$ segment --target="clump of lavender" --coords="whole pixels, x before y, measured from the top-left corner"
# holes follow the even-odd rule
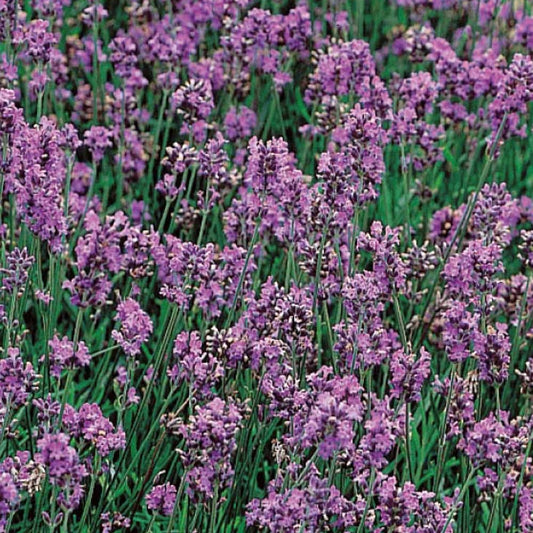
[[[2,277],[2,290],[3,290],[9,293],[17,293],[20,297],[20,293],[24,291],[29,277],[29,272],[35,261],[35,258],[28,253],[27,248],[20,249],[16,248],[11,252],[6,255],[6,267],[0,269],[0,274]]]
[[[124,516],[120,513],[116,512],[112,514],[108,512],[101,514],[100,519],[101,521],[102,533],[111,533],[115,531],[126,530],[131,527],[131,519]]]
[[[479,371],[479,378],[489,383],[501,384],[508,378],[508,369],[510,361],[511,345],[507,330],[507,324],[498,323],[493,327],[488,325],[486,334],[479,333],[474,340],[474,346],[478,357]]]
[[[286,439],[290,446],[296,448],[301,446],[303,449],[317,447],[319,456],[324,459],[329,459],[335,454],[345,454],[349,456],[354,453],[355,425],[362,421],[365,409],[362,397],[362,388],[355,376],[342,378],[331,377],[332,369],[326,367],[307,377],[311,388],[304,404],[292,419],[292,435]]]
[[[376,275],[376,281],[381,284],[383,290],[401,292],[405,285],[407,270],[397,249],[400,242],[399,237],[400,233],[399,228],[384,227],[381,223],[377,221],[371,224],[370,233],[361,233],[358,238],[357,245],[358,249],[370,252],[373,258],[373,270]]]
[[[391,380],[391,396],[398,398],[402,398],[409,403],[420,401],[423,384],[430,374],[430,366],[431,358],[430,354],[426,349],[422,348],[417,359],[413,353],[405,353],[404,350],[398,350],[391,355],[390,368],[392,377]]]
[[[113,285],[110,276],[119,272],[122,265],[122,257],[121,242],[128,226],[128,218],[120,211],[107,217],[105,221],[101,223],[97,213],[91,210],[85,215],[84,226],[87,233],[78,239],[75,249],[76,257],[75,265],[77,271],[73,278],[63,281],[63,287],[69,290],[71,294],[71,300],[73,304],[82,307],[97,305],[101,306],[105,304]]]
[[[76,345],[65,336],[61,339],[57,334],[49,342],[49,351],[48,356],[42,356],[41,361],[50,361],[50,375],[60,379],[63,369],[71,369],[84,367],[90,364],[91,358],[88,348],[83,341],[79,341]]]
[[[215,490],[220,491],[231,483],[234,470],[231,462],[231,458],[236,449],[236,436],[242,424],[243,415],[240,408],[234,402],[228,403],[217,397],[212,400],[205,405],[196,407],[194,413],[187,422],[176,425],[173,431],[184,438],[183,445],[176,450],[181,459],[186,471],[187,490],[191,497],[198,500],[210,499],[214,497]]]
[[[497,0],[393,0],[375,5],[371,2],[254,2],[250,0],[91,2],[62,0],[0,1],[0,324],[0,531],[143,530],[240,531],[244,528],[269,532],[450,533],[455,530],[526,531],[533,530],[532,406],[533,217],[527,135],[531,127],[533,22],[526,3]]]
[[[467,308],[468,306],[463,302],[452,300],[448,308],[443,315],[443,322],[442,341],[449,359],[455,363],[465,361],[473,352],[473,343],[475,336],[479,331],[479,315],[471,313]]]
[[[116,318],[120,323],[120,329],[112,332],[113,339],[121,346],[128,357],[136,357],[140,352],[141,346],[150,336],[153,330],[153,324],[148,314],[142,310],[138,302],[130,298],[128,298],[118,304]]]
[[[19,493],[15,482],[10,474],[6,472],[1,472],[0,477],[0,527],[3,532],[7,524],[9,514],[16,509],[17,504],[19,501]]]
[[[71,436],[83,439],[92,444],[100,455],[104,458],[114,451],[125,447],[126,443],[125,431],[120,427],[116,429],[112,422],[102,414],[100,407],[96,404],[85,403],[77,410],[67,404],[64,409],[62,424]]]
[[[172,382],[178,385],[183,382],[187,383],[192,394],[196,397],[211,397],[213,388],[224,374],[224,368],[211,351],[203,349],[201,337],[198,332],[183,332],[178,335],[174,342],[172,362],[167,371]]]
[[[55,434],[45,434],[37,443],[38,451],[35,456],[35,460],[45,468],[49,481],[53,486],[57,486],[60,491],[57,497],[58,504],[65,509],[73,510],[78,507],[85,493],[84,486],[84,480],[88,473],[87,469],[80,459],[77,452],[70,444],[70,438],[64,433],[59,433]]]
[[[525,126],[520,124],[521,118],[527,111],[527,105],[533,98],[533,92],[531,88],[533,83],[533,62],[530,57],[519,54],[515,54],[498,86],[497,94],[489,106],[489,114],[492,131],[491,143],[495,142],[500,129],[504,128],[499,139],[505,139],[513,135],[525,136],[526,132]]]
[[[7,157],[8,162],[5,183],[6,190],[14,194],[17,202],[18,214],[33,233],[49,245],[54,253],[60,252],[62,247],[62,239],[66,234],[67,230],[62,193],[66,171],[67,155],[63,148],[65,141],[64,136],[55,123],[46,117],[42,117],[39,123],[32,127],[20,120],[14,124],[10,135],[11,139]]]
[[[27,404],[32,393],[37,389],[38,383],[36,374],[32,364],[24,361],[18,348],[11,347],[7,349],[7,354],[0,361],[0,415],[2,439],[14,416],[19,409]]]
[[[148,509],[161,514],[164,516],[169,516],[173,514],[175,503],[176,505],[176,497],[177,491],[175,486],[168,482],[164,484],[154,486],[146,496],[146,504]]]
[[[424,491],[417,491],[413,483],[407,482],[402,486],[398,486],[398,481],[393,475],[381,481],[376,490],[379,502],[377,507],[379,514],[380,521],[384,526],[398,528],[411,528],[415,531],[426,531],[431,530],[449,533],[453,531],[452,521],[448,520],[448,516],[451,511],[450,499],[443,505],[435,500],[435,493]]]
[[[267,496],[263,500],[254,499],[248,505],[246,518],[248,525],[257,527],[262,531],[274,532],[288,530],[315,531],[319,530],[332,531],[342,531],[347,527],[354,526],[360,519],[364,506],[364,501],[353,502],[343,496],[337,487],[329,484],[327,479],[323,479],[315,466],[312,463],[303,475],[298,476],[298,485],[290,488],[286,488],[281,477],[273,481],[269,484]],[[298,469],[292,474],[296,476]]]

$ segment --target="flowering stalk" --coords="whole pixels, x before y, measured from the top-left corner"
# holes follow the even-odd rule
[[[469,488],[470,484],[472,481],[476,472],[476,468],[471,467],[469,474],[464,482],[460,492],[448,512],[448,517],[440,533],[446,533],[447,529],[451,522],[455,513],[456,513],[460,506],[466,492]]]
[[[168,98],[170,94],[170,89],[164,88],[162,92],[162,95],[157,122],[154,137],[154,144],[152,152],[148,166],[147,176],[149,180],[153,180],[153,173],[157,152],[163,154],[163,151],[166,144],[166,138],[164,143],[162,145],[159,149],[159,138],[161,133],[162,125],[167,106]],[[145,190],[148,191],[150,187],[146,186]],[[145,195],[145,202],[148,199]]]
[[[439,277],[441,272],[447,263],[456,244],[460,248],[467,230],[468,224],[474,211],[481,189],[487,178],[491,167],[494,160],[498,144],[502,135],[507,118],[506,113],[503,118],[479,178],[474,194],[469,201],[457,228],[445,252],[442,260],[436,270],[434,280],[430,287],[423,307],[420,316],[425,317],[429,306],[440,278]],[[421,346],[427,333],[427,325],[420,333],[417,344],[417,349]]]
[[[100,456],[96,451],[95,457],[95,461],[93,466],[90,484],[88,493],[87,493],[84,507],[79,527],[82,532],[89,514],[91,508],[92,500],[93,495],[99,473],[101,460]]]
[[[446,454],[447,441],[446,434],[451,403],[454,383],[458,370],[455,365],[452,365],[448,394],[446,398],[446,402],[444,416],[439,429],[438,448],[436,471],[436,475],[434,479],[433,488],[433,492],[438,492],[442,476],[443,469],[443,465]]]
[[[225,328],[229,327],[233,320],[237,305],[238,300],[243,286],[245,276],[250,259],[258,239],[259,235],[259,229],[261,221],[260,217],[256,220],[254,232],[252,239],[248,248],[243,267],[241,272],[232,302],[230,310],[225,322]]]

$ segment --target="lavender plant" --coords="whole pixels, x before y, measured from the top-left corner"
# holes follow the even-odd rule
[[[365,1],[137,0],[0,0],[0,532],[297,533],[533,533],[533,5],[517,0],[385,0]]]

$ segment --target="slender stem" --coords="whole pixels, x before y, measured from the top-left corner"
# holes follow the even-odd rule
[[[108,347],[95,352],[91,354],[91,359],[93,359],[98,356],[115,350],[119,348],[119,345],[111,345],[113,346],[108,346]]]
[[[254,233],[252,237],[252,240],[248,248],[247,253],[243,267],[241,273],[239,277],[238,283],[232,303],[231,308],[225,323],[225,328],[228,328],[232,321],[236,310],[237,302],[241,292],[249,262],[258,238],[259,234],[260,222],[260,218],[256,222]]]
[[[408,467],[409,479],[412,483],[414,480],[413,469],[411,459],[410,434],[410,408],[409,403],[406,403],[405,408],[405,438],[406,458],[407,465]]]
[[[89,490],[87,494],[82,516],[80,522],[79,529],[80,533],[82,531],[89,513],[90,507],[91,509],[92,498],[94,491],[98,474],[100,467],[100,457],[96,452],[95,462],[92,474],[91,479]]]
[[[215,533],[216,529],[215,530],[216,518],[217,515],[216,510],[218,501],[218,497],[219,487],[218,481],[215,482],[214,492],[211,504],[210,518],[209,533]]]
[[[446,404],[444,418],[441,423],[439,430],[439,443],[437,459],[436,472],[433,488],[433,492],[437,493],[442,474],[442,464],[444,460],[446,444],[446,431],[449,414],[454,383],[457,370],[455,365],[453,365],[450,379],[449,388],[446,400]]]
[[[164,147],[162,145],[161,150],[158,145],[164,116],[166,110],[169,93],[169,89],[163,89],[162,99],[159,111],[158,118],[155,131],[153,140],[154,144],[153,146],[148,168],[147,177],[148,181],[153,179],[153,171],[156,158],[156,154],[163,151]]]
[[[371,471],[369,487],[364,510],[356,533],[362,533],[365,523],[366,516],[370,507],[370,502],[372,498],[373,494],[376,473],[373,467]]]
[[[441,262],[435,270],[434,279],[432,284],[428,292],[423,309],[420,315],[421,319],[421,326],[425,326],[416,346],[415,352],[421,346],[424,339],[425,333],[429,325],[424,325],[424,318],[431,302],[440,278],[440,274],[447,262],[456,244],[459,249],[465,236],[469,222],[474,210],[479,195],[482,187],[485,182],[490,170],[495,157],[496,150],[500,140],[507,117],[507,112],[503,118],[494,140],[488,157],[485,163],[479,178],[474,195],[470,199],[457,228],[447,249]]]
[[[474,467],[471,467],[469,474],[466,479],[458,496],[451,508],[450,508],[448,517],[440,533],[446,533],[455,513],[458,509],[467,490],[475,474],[476,470]]]
[[[514,524],[519,502],[519,496],[522,486],[527,465],[527,461],[530,455],[533,442],[533,429],[529,435],[527,445],[520,472],[520,474],[515,490],[515,495],[511,515],[511,524]]]
[[[171,517],[167,528],[166,533],[171,533],[172,527],[177,516],[178,511],[180,508],[180,503],[183,492],[185,486],[185,482],[187,477],[187,470],[182,476],[180,481],[180,485],[178,489],[175,503]]]

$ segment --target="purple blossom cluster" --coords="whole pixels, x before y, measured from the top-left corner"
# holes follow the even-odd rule
[[[0,532],[56,531],[229,531],[374,533],[533,532],[533,318],[533,211],[530,145],[533,103],[533,17],[528,3],[505,0],[394,0],[384,2],[204,0],[107,2],[56,0],[0,1]]]
[[[232,403],[226,403],[220,398],[215,398],[202,406],[198,406],[187,422],[174,422],[172,431],[183,438],[183,447],[176,449],[185,468],[188,491],[192,497],[212,499],[215,491],[219,491],[231,483],[233,472],[231,457],[237,448],[236,435],[241,426],[242,416],[242,408]],[[167,489],[165,496],[165,500],[169,497]]]

